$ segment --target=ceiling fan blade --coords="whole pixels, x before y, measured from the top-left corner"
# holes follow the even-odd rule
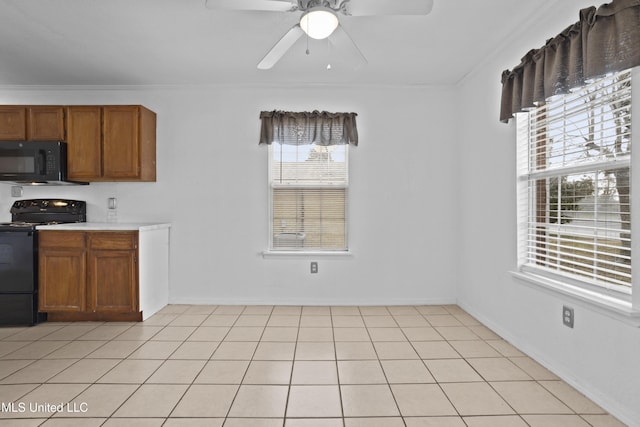
[[[295,5],[291,0],[205,0],[205,6],[209,9],[221,10],[248,11],[273,11],[280,12],[289,11],[293,9]]]
[[[356,64],[355,68],[359,68],[369,62],[357,46],[349,34],[348,34],[341,24],[336,29],[328,39],[339,49],[345,52],[349,57],[354,59]]]
[[[345,3],[345,14],[353,16],[393,15],[426,15],[431,12],[433,5],[433,0],[351,0]]]
[[[284,55],[303,34],[303,31],[298,23],[296,24],[278,41],[258,64],[257,69],[264,70],[271,69]]]

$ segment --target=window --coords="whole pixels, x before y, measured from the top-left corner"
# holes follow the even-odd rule
[[[552,97],[543,105],[524,113],[517,113],[518,153],[519,262],[521,270],[534,272],[601,293],[610,294],[629,301],[632,287],[631,252],[631,83],[631,71],[626,71],[599,79],[566,95]]]
[[[349,145],[358,146],[358,136],[356,124],[356,113],[332,113],[324,111],[302,112],[275,111],[260,112],[261,126],[260,144],[268,144],[269,174],[269,250],[275,252],[322,252],[335,254],[348,253],[348,230]]]
[[[347,238],[348,153],[348,144],[323,146],[315,144],[294,145],[275,143],[269,145],[269,159],[271,212],[270,219],[271,237],[270,250],[297,250],[344,251],[348,249]]]

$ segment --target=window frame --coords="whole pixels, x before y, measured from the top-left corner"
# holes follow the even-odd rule
[[[349,237],[349,219],[350,179],[349,175],[350,165],[350,149],[349,144],[345,144],[345,153],[346,179],[344,184],[274,184],[272,175],[273,171],[272,164],[274,146],[280,143],[274,142],[268,145],[267,154],[267,160],[268,178],[267,182],[268,190],[268,237],[267,235],[268,248],[262,252],[263,257],[295,257],[312,255],[315,257],[351,256]],[[345,249],[319,248],[287,248],[279,249],[274,246],[273,216],[274,208],[274,188],[288,188],[295,189],[299,188],[320,189],[344,189],[344,235]]]
[[[522,177],[523,160],[521,153],[522,148],[520,143],[522,116],[513,121],[518,142],[516,165],[516,179],[517,249],[517,269],[511,274],[523,283],[534,286],[584,305],[636,327],[640,327],[640,280],[639,276],[640,238],[633,238],[634,231],[640,229],[640,207],[634,204],[633,188],[640,191],[640,173],[633,173],[634,169],[638,170],[638,155],[633,152],[640,147],[640,131],[633,132],[633,129],[640,129],[640,67],[636,67],[631,70],[632,91],[631,96],[631,145],[637,148],[632,149],[629,164],[631,176],[629,184],[632,192],[631,202],[631,254],[631,269],[632,273],[630,286],[627,293],[616,287],[605,287],[591,283],[589,280],[566,275],[532,265],[525,261],[528,243],[526,234],[530,232],[529,225],[530,204],[537,202],[529,196],[529,180]],[[525,148],[530,150],[530,141]],[[561,174],[568,175],[567,171]],[[529,115],[525,112],[520,114]]]

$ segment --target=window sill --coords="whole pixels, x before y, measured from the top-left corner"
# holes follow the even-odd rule
[[[327,251],[274,251],[266,250],[261,253],[264,258],[299,258],[303,257],[322,258],[338,258],[353,257],[353,253],[349,251],[337,251],[333,252]]]
[[[567,297],[576,302],[581,303],[597,312],[636,327],[640,327],[640,311],[633,308],[631,302],[621,300],[617,298],[605,295],[543,276],[530,272],[521,272],[512,272],[513,277],[523,282],[528,285],[533,285],[555,294]]]

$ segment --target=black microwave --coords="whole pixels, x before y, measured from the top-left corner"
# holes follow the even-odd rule
[[[60,141],[0,141],[0,182],[22,185],[84,185],[89,183],[67,180],[67,143]]]

